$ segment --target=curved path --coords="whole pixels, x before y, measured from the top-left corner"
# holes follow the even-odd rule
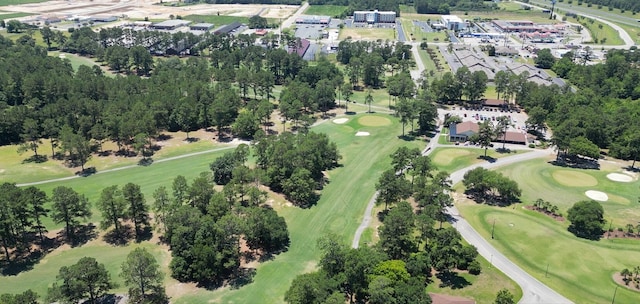
[[[232,142],[230,146],[218,148],[202,151],[184,154],[172,157],[165,158],[157,160],[154,160],[154,163],[160,163],[188,157],[206,154],[225,150],[232,149],[245,142],[238,141],[236,142]],[[64,181],[84,177],[79,175],[71,176],[53,179],[39,181],[27,183],[17,184],[18,187],[38,185],[50,183],[55,182]],[[140,167],[141,166],[137,165],[131,165],[115,168],[98,171],[94,174],[100,174],[123,170],[128,169]]]
[[[518,303],[532,303],[549,304],[572,303],[570,300],[564,297],[530,275],[503,255],[477,232],[465,219],[461,217],[456,207],[447,208],[447,212],[453,217],[454,226],[468,243],[477,247],[479,254],[483,256],[486,260],[490,260],[493,266],[497,268],[517,283],[521,288],[523,292],[523,296]],[[482,163],[473,165],[455,172],[449,175],[453,185],[463,180],[464,174],[468,171],[478,167],[483,167],[489,169],[537,158],[546,157],[554,152],[550,149],[545,150],[534,150],[530,152],[498,159],[492,163]],[[364,231],[369,225],[371,220],[373,208],[378,195],[377,191],[370,200],[365,211],[361,225],[357,229],[353,239],[352,248],[358,248],[361,236]],[[424,155],[428,155],[436,147],[441,146],[436,142],[441,133],[437,133],[422,153]]]

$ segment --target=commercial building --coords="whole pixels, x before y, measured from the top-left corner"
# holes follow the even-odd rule
[[[214,34],[219,35],[232,33],[242,26],[242,23],[238,22],[233,22],[233,23],[223,26],[215,30]]]
[[[119,19],[115,16],[95,16],[91,17],[91,20],[95,22],[113,22],[118,20]]]
[[[157,23],[152,24],[151,28],[158,30],[174,30],[181,27],[185,26],[191,23],[191,21],[185,20],[181,20],[175,19],[177,20],[168,20]]]
[[[328,25],[331,21],[331,17],[329,16],[307,15],[301,15],[300,17],[295,20],[296,24],[313,24]]]
[[[515,32],[520,33],[531,33],[535,32],[544,33],[551,33],[555,34],[560,32],[560,29],[550,25],[538,25],[531,21],[523,20],[519,20],[515,21],[513,20],[509,21],[497,20],[493,20],[492,23],[499,31],[509,33]]]
[[[451,30],[457,31],[464,30],[466,27],[466,22],[462,20],[462,19],[455,15],[441,15],[441,20],[443,24],[446,29]]]
[[[353,15],[354,22],[360,22],[372,24],[379,23],[395,23],[396,15],[395,11],[380,11],[376,10],[374,11],[355,11]]]
[[[208,23],[197,23],[199,24],[194,24],[189,26],[190,30],[193,31],[207,31],[211,30],[214,26],[214,24]]]

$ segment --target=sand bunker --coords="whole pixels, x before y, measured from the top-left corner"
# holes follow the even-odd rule
[[[362,131],[358,132],[354,135],[357,136],[369,136],[370,134],[369,132],[365,132]]]
[[[347,122],[349,120],[346,118],[337,118],[339,119],[335,119],[334,118],[333,123],[338,124],[343,124]]]
[[[585,195],[591,199],[604,202],[608,200],[608,196],[606,193],[599,191],[591,190],[589,190],[585,192]]]
[[[611,173],[607,175],[607,178],[613,181],[620,182],[624,182],[626,183],[634,181],[632,180],[634,179],[630,176],[625,174],[615,173]]]

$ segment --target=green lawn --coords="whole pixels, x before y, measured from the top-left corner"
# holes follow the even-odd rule
[[[607,193],[609,197],[608,201],[602,203],[605,211],[605,218],[613,221],[614,227],[624,227],[628,222],[636,226],[640,217],[640,208],[637,203],[640,184],[639,180],[629,183],[613,182],[606,177],[607,173],[615,172],[613,168],[606,167],[601,170],[576,169],[554,166],[548,163],[546,159],[536,159],[500,168],[499,171],[518,182],[523,192],[522,196],[523,202],[534,202],[538,197],[557,205],[562,213],[566,214],[566,210],[572,206],[575,202],[589,199],[584,193],[588,190],[595,190]],[[571,180],[564,180],[561,176],[571,177]],[[604,167],[607,163],[601,162]]]
[[[348,6],[332,5],[310,5],[304,13],[304,14],[309,15],[323,15],[328,16],[335,17],[339,16],[347,10]]]
[[[595,45],[623,45],[624,42],[617,31],[607,24],[588,18],[579,19],[579,23],[583,25],[591,34],[592,38],[591,42]],[[603,39],[606,39],[606,42],[602,42]]]
[[[432,32],[427,33],[423,31],[419,26],[415,26],[413,22],[414,18],[409,19],[407,18],[400,18],[403,29],[408,39],[414,42],[420,42],[424,41],[431,42],[444,42],[447,37],[446,31]]]
[[[451,173],[474,164],[485,162],[487,161],[479,157],[484,156],[484,149],[479,148],[443,147],[438,147],[432,152],[430,156],[434,165],[439,169]],[[511,153],[499,153],[494,149],[491,148],[487,150],[487,157],[500,158],[513,155],[519,153],[524,153],[529,151],[527,150],[512,151]]]
[[[18,5],[21,4],[36,3],[45,2],[49,0],[0,0],[0,6]]]
[[[51,152],[49,143],[46,139],[40,146],[38,153],[49,156],[49,160],[43,163],[23,162],[34,154],[30,151],[23,154],[17,154],[17,145],[0,146],[0,157],[3,161],[0,164],[0,182],[4,182],[25,183],[71,176],[81,168],[68,168],[58,160],[50,160]],[[197,152],[224,147],[229,145],[219,144],[214,142],[209,138],[202,138],[198,141],[193,143],[187,143],[179,140],[170,147],[165,147],[156,152],[152,159],[157,160],[193,152]],[[95,155],[87,162],[86,167],[95,167],[98,172],[108,169],[110,169],[137,164],[140,158],[126,158],[113,156],[105,157],[100,157]],[[104,143],[103,150],[116,149],[115,144],[111,143]],[[180,132],[170,134],[180,138],[185,138],[184,133]]]
[[[373,98],[372,106],[378,106],[382,107],[389,108],[389,105],[393,106],[394,104],[393,97],[389,95],[387,89],[374,89],[371,94]],[[360,104],[366,105],[364,102],[367,95],[368,94],[366,90],[361,91],[353,91],[353,94],[350,99],[353,102]],[[372,110],[375,111],[375,109]]]
[[[568,222],[559,222],[539,213],[521,208],[521,203],[514,208],[500,208],[469,203],[457,205],[462,216],[501,252],[531,275],[560,293],[577,303],[609,303],[616,287],[611,276],[622,269],[638,265],[638,253],[640,246],[639,241],[623,240],[602,240],[595,242],[576,238],[566,230]],[[615,303],[637,303],[640,293],[631,291],[624,288],[618,288]],[[490,240],[492,225],[495,219],[495,240]]]
[[[0,10],[0,20],[2,20],[14,18],[18,18],[33,15],[29,13],[17,12],[1,12]]]

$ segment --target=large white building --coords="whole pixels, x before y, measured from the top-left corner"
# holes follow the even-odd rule
[[[373,11],[355,11],[353,17],[354,15],[354,22],[365,22],[370,24],[381,23],[395,23],[396,13],[392,11],[380,11],[377,10]]]
[[[466,24],[462,19],[457,16],[453,15],[442,15],[441,18],[443,24],[446,29],[451,30],[458,31],[462,30],[466,28]]]

